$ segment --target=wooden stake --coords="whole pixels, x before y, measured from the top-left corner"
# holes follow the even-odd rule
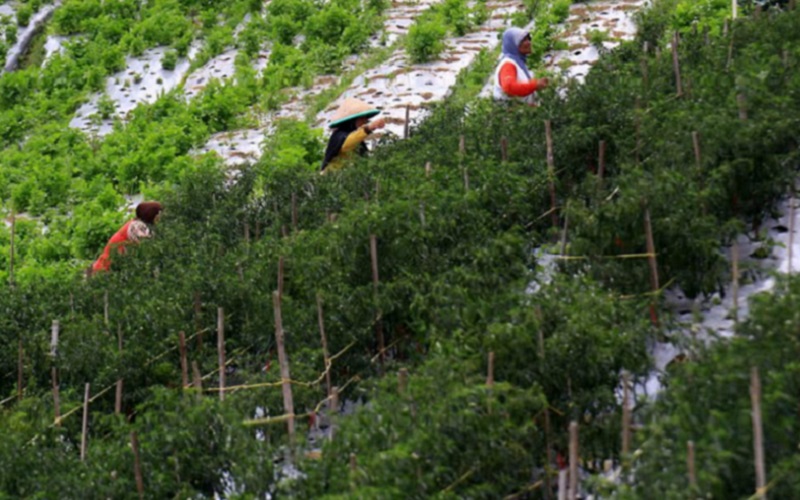
[[[630,428],[631,424],[630,391],[630,373],[624,372],[622,381],[623,385],[622,420],[622,444],[623,466],[627,469],[630,465],[627,457],[630,453],[631,432]]]
[[[429,161],[425,163],[425,174],[426,178],[430,178],[431,172],[431,161],[430,163]]]
[[[737,102],[739,110],[739,116],[740,120],[745,121],[748,119],[748,115],[747,104],[746,98],[744,94],[741,93],[737,95]]]
[[[404,131],[403,135],[404,139],[405,139],[409,138],[410,134],[410,105],[407,104],[405,108],[405,112]]]
[[[727,37],[729,33],[729,21],[727,18],[724,20],[722,32],[723,37]],[[733,0],[731,1],[735,1],[737,0]]]
[[[331,392],[331,372],[330,374],[331,365],[328,348],[326,333],[325,334],[324,318],[322,306],[322,296],[318,293],[316,297],[317,303],[318,321],[322,344],[325,369],[326,389],[326,393],[330,398]]]
[[[546,157],[548,172],[551,207],[551,219],[553,227],[558,227],[558,215],[556,207],[555,171],[551,122],[550,120],[545,120],[546,150],[547,150]]]
[[[185,338],[185,334],[182,330],[179,333],[179,340],[180,360],[182,379],[182,388],[185,389],[189,386],[189,380],[188,367],[187,352]]]
[[[219,399],[224,402],[225,396],[226,360],[224,326],[224,310],[222,307],[218,307],[217,330],[218,363],[219,369]]]
[[[297,197],[296,193],[293,192],[291,196],[291,215],[292,231],[297,233],[298,227],[298,216]]]
[[[201,319],[202,317],[202,307],[201,296],[199,291],[194,291],[193,303],[194,317],[195,327],[195,331],[197,334],[197,347],[199,352],[202,352],[203,348],[203,339]]]
[[[349,462],[350,472],[355,473],[357,469],[357,457],[355,453],[351,453],[349,458]]]
[[[766,499],[765,487],[766,485],[766,474],[764,457],[763,431],[761,409],[761,383],[758,368],[754,366],[751,370],[751,377],[750,394],[752,406],[752,418],[754,441],[755,469],[756,473],[756,493],[754,496],[759,499]]]
[[[738,284],[739,280],[739,250],[738,245],[735,240],[731,248],[732,270],[732,295],[733,307],[732,309],[734,324],[738,324],[738,302],[739,288]]]
[[[11,216],[10,239],[9,262],[9,285],[13,288],[15,285],[14,273],[15,253],[15,237],[16,217],[16,213],[12,208]]]
[[[370,234],[370,247],[374,297],[377,303],[378,297],[379,277],[378,270],[377,238],[375,234]],[[384,360],[384,355],[385,341],[383,332],[382,317],[382,312],[379,307],[376,313],[376,333],[378,344],[379,354],[379,358],[382,364]]]
[[[788,253],[788,263],[787,274],[791,275],[793,272],[793,249],[795,226],[795,204],[794,191],[792,186],[792,189],[790,199],[789,230]]]
[[[465,138],[463,134],[459,137],[459,160],[461,167],[463,171],[464,185],[465,191],[469,191],[470,187],[468,167],[464,165],[465,149]]]
[[[704,46],[709,46],[710,44],[710,27],[707,23],[703,29]]]
[[[88,425],[89,404],[90,394],[90,384],[86,382],[85,387],[85,392],[83,410],[82,430],[81,439],[80,459],[82,462],[85,461],[87,449]]]
[[[283,327],[282,326],[281,301],[278,291],[273,291],[273,301],[276,342],[278,353],[282,383],[284,410],[288,418],[287,425],[290,441],[294,441],[295,428],[294,409],[289,363],[285,348]]]
[[[565,213],[564,218],[564,225],[562,233],[561,246],[560,255],[565,257],[567,248],[568,230],[568,224],[569,220],[568,218],[568,214]]]
[[[23,345],[21,333],[18,338],[18,364],[17,397],[18,401],[21,401],[23,396],[24,364],[24,358]]]
[[[558,500],[567,500],[567,489],[568,485],[567,470],[560,470],[558,476]]]
[[[250,226],[249,222],[244,221],[244,235],[245,245],[249,245],[251,240],[250,237]]]
[[[578,470],[579,453],[578,446],[578,422],[572,421],[569,426],[569,434],[570,438],[569,449],[569,480],[568,499],[571,500],[576,499],[579,491]]]
[[[645,207],[644,218],[644,222],[646,234],[646,245],[650,270],[651,286],[652,291],[657,293],[660,288],[658,272],[656,252],[655,248],[650,215],[649,208]],[[651,320],[654,326],[658,326],[658,320],[655,311],[655,305],[651,303]]]
[[[501,157],[502,162],[507,162],[508,160],[508,141],[506,137],[502,137],[500,141]]]
[[[334,423],[332,417],[338,413],[339,407],[339,394],[338,387],[334,386],[331,389],[328,410],[329,408],[330,427],[329,435],[331,440],[333,440],[335,435],[335,428]]]
[[[552,492],[552,486],[550,482],[550,466],[552,462],[552,448],[550,438],[550,425],[549,408],[544,408],[544,425],[546,452],[545,481],[545,499],[548,500]],[[539,322],[538,334],[538,360],[542,365],[545,361],[545,354],[544,337],[542,327],[543,316],[541,306],[537,305],[535,309],[536,316]],[[560,487],[559,491],[566,491],[566,484],[562,490]]]
[[[279,299],[282,299],[283,292],[284,286],[284,257],[280,255],[278,263],[278,269],[277,288]]]
[[[605,171],[606,163],[606,141],[602,139],[599,143],[598,160],[598,176],[599,180],[603,181]]]
[[[121,378],[116,381],[115,406],[115,415],[120,415],[122,410],[123,384],[123,379]],[[122,329],[121,325],[118,325],[118,353],[120,357],[122,356],[123,344],[123,338]]]
[[[197,361],[192,361],[193,379],[193,386],[196,391],[196,397],[199,401],[202,399],[203,389],[202,382],[202,378],[201,373]]]
[[[52,359],[51,374],[52,387],[54,402],[54,421],[56,426],[60,426],[60,395],[58,379],[57,358],[57,348],[60,328],[60,324],[58,320],[53,320],[51,326],[51,349],[50,354]]]
[[[736,19],[737,18],[738,10],[738,0],[731,0],[732,6],[732,19]]]
[[[697,131],[693,131],[692,134],[693,147],[695,156],[696,168],[700,171],[702,166],[701,157],[701,152],[699,139],[699,135]]]
[[[677,96],[680,97],[683,95],[683,89],[680,68],[678,47],[679,41],[678,33],[677,31],[673,33],[672,43],[673,67],[675,78],[676,84]]]
[[[634,105],[635,135],[635,146],[634,157],[637,167],[640,163],[641,149],[641,101],[639,97],[636,97]]]
[[[109,328],[109,301],[108,290],[105,290],[104,293],[103,305],[104,317],[104,324],[105,334],[108,335],[109,333],[108,326]]]
[[[494,370],[495,354],[493,351],[488,353],[488,361],[487,376],[486,383],[487,387],[493,387],[494,383]]]
[[[695,463],[695,443],[691,440],[687,442],[687,461],[688,477],[690,489],[694,489],[697,485]]]
[[[134,456],[134,473],[137,490],[140,500],[144,500],[144,492],[143,477],[141,469],[138,438],[136,431],[131,431],[130,436],[131,446]]]
[[[402,395],[406,392],[408,384],[408,370],[405,368],[401,368],[398,372],[398,393]]]

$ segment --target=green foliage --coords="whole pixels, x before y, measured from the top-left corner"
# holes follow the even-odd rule
[[[33,14],[33,8],[28,4],[23,4],[18,7],[16,12],[17,22],[20,26],[28,26],[28,25]]]
[[[417,63],[427,62],[438,56],[445,47],[444,40],[447,33],[446,28],[435,18],[427,22],[418,22],[410,27],[406,40],[406,49],[412,62]]]
[[[161,62],[163,70],[174,70],[177,64],[179,56],[177,50],[169,50],[164,53]]]

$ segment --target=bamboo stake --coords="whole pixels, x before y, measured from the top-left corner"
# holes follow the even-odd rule
[[[376,178],[375,185],[375,190],[374,199],[375,203],[379,203],[380,187],[380,180]]]
[[[695,461],[695,443],[691,440],[687,442],[687,464],[689,483],[690,488],[692,489],[696,488],[697,484],[696,476]]]
[[[737,102],[739,110],[739,116],[740,120],[745,121],[748,119],[748,115],[747,104],[746,98],[744,94],[741,93],[737,95]]]
[[[410,134],[410,105],[407,104],[405,107],[405,112],[404,131],[403,135],[404,139],[405,139],[409,138]]]
[[[406,392],[408,385],[408,370],[405,368],[401,368],[398,372],[398,393],[402,395]]]
[[[425,172],[426,178],[430,178],[431,172],[431,162],[429,161],[425,163]]]
[[[251,240],[250,235],[250,226],[249,222],[244,222],[244,236],[245,244],[249,246]]]
[[[121,378],[116,381],[115,406],[115,415],[120,415],[122,410],[123,383],[123,379]],[[118,325],[118,353],[121,357],[123,348],[123,344],[122,329],[121,325]]]
[[[225,347],[224,322],[224,310],[222,307],[218,307],[217,330],[218,335],[217,339],[219,374],[219,397],[222,402],[225,398],[225,380],[226,376]]]
[[[738,0],[731,0],[732,6],[732,19],[736,19],[737,18],[738,10]]]
[[[646,235],[646,243],[651,280],[651,288],[653,292],[657,292],[660,288],[656,254],[650,216],[649,208],[645,207],[644,220]],[[658,324],[658,320],[655,311],[655,306],[651,303],[651,320],[656,327]]]
[[[683,95],[683,88],[680,69],[679,56],[678,48],[679,42],[678,32],[676,31],[673,33],[672,44],[673,67],[676,83],[677,96],[680,97]]]
[[[370,234],[370,243],[371,263],[373,283],[373,288],[374,296],[377,302],[378,296],[379,279],[378,264],[377,243],[376,234]],[[376,332],[381,364],[384,362],[385,352],[384,354],[385,342],[381,318],[382,316],[382,312],[379,307],[376,313]]]
[[[558,500],[567,500],[567,485],[568,484],[567,477],[567,470],[560,470],[558,476]]]
[[[560,255],[565,257],[567,248],[568,226],[569,219],[568,218],[568,214],[564,214],[564,225],[562,234],[561,245]]]
[[[137,490],[140,500],[144,500],[144,493],[143,476],[141,470],[138,437],[136,431],[131,431],[130,436],[131,445],[134,456],[134,473]]]
[[[553,144],[551,122],[550,120],[545,120],[544,125],[545,123],[546,146],[547,150],[546,157],[549,181],[549,188],[552,214],[551,215],[552,224],[554,228],[558,226],[558,215],[556,207],[555,171],[554,162]]]
[[[795,203],[794,192],[792,188],[792,194],[790,197],[789,230],[788,253],[788,263],[787,274],[791,275],[793,272],[793,246],[794,242],[795,222]]]
[[[331,365],[324,323],[324,318],[322,306],[322,296],[318,293],[316,297],[317,303],[318,321],[322,344],[325,369],[326,389],[326,393],[330,398],[331,392],[331,372],[330,374]]]
[[[464,184],[465,191],[469,191],[470,187],[468,167],[464,165],[465,147],[465,138],[463,134],[459,137],[459,161],[463,170]]]
[[[630,454],[631,431],[631,419],[630,396],[630,375],[626,371],[623,375],[623,396],[622,419],[622,453],[624,457]],[[625,463],[628,461],[625,459],[624,465],[630,465]]]
[[[281,301],[278,291],[273,291],[273,301],[276,342],[278,353],[282,383],[284,410],[289,417],[287,423],[288,432],[290,437],[290,441],[294,442],[295,427],[293,398],[292,394],[290,370],[284,342],[284,333],[282,324],[281,305]]]
[[[692,139],[695,158],[696,166],[697,169],[700,170],[702,165],[701,159],[702,159],[699,139],[699,135],[697,131],[692,131]]]
[[[179,340],[180,360],[182,379],[182,388],[184,389],[189,386],[189,381],[188,366],[186,344],[185,339],[185,335],[184,331],[179,331]]]
[[[504,163],[508,161],[508,141],[506,137],[502,137],[500,141],[501,157],[502,162],[504,162]]]
[[[738,244],[734,241],[731,249],[732,269],[732,295],[733,307],[732,309],[734,324],[738,324],[738,309],[739,281],[739,251]]]
[[[331,387],[331,391],[329,405],[330,430],[329,436],[332,441],[335,435],[335,428],[334,423],[332,417],[338,413],[339,407],[339,391],[337,386]]]
[[[17,397],[18,401],[21,401],[23,396],[24,362],[24,358],[23,345],[21,333],[18,338],[18,350],[17,391]]]
[[[722,33],[723,37],[727,37],[729,33],[729,19],[726,18],[724,21],[723,26]],[[731,1],[735,1],[737,0],[733,0]]]
[[[488,363],[486,384],[489,388],[493,387],[494,383],[494,372],[495,354],[493,351],[488,353]]]
[[[549,500],[552,490],[549,473],[552,460],[552,448],[550,438],[550,425],[549,408],[545,406],[544,413],[544,425],[546,452],[545,481],[545,500]],[[541,307],[537,305],[535,311],[540,324],[537,332],[538,338],[538,358],[540,363],[543,364],[545,360],[545,352],[543,331],[541,326],[542,320],[542,312]]]
[[[752,419],[754,439],[755,468],[756,472],[756,492],[755,497],[761,500],[766,500],[765,488],[766,484],[766,475],[764,459],[763,431],[761,409],[761,383],[758,368],[754,366],[751,369],[751,379],[750,392],[752,407]]]
[[[13,288],[15,285],[14,275],[15,253],[15,237],[16,219],[16,215],[15,210],[12,209],[11,216],[10,239],[9,262],[9,285]]]
[[[193,298],[193,306],[195,327],[195,331],[197,335],[197,347],[199,352],[202,352],[203,348],[203,337],[201,325],[202,311],[202,307],[201,296],[199,291],[195,291]]]
[[[636,97],[635,102],[634,116],[635,122],[635,162],[637,166],[640,164],[641,142],[641,101],[639,97]]]
[[[710,27],[707,23],[703,29],[704,46],[709,46],[710,44]]]
[[[50,354],[52,359],[51,374],[52,387],[54,402],[54,419],[56,426],[60,426],[60,396],[58,379],[57,358],[57,348],[60,328],[60,324],[58,320],[53,320],[51,327],[51,349]]]
[[[103,305],[104,329],[104,334],[108,335],[109,333],[108,326],[109,328],[109,299],[108,290],[104,290]]]
[[[643,48],[643,55],[640,62],[640,69],[642,76],[643,86],[645,90],[649,88],[649,69],[647,53],[648,53],[649,46],[648,42],[645,42]]]
[[[291,214],[292,232],[297,232],[298,226],[298,216],[297,197],[296,193],[293,192],[291,196]]]
[[[575,421],[571,421],[569,428],[569,434],[570,438],[569,449],[569,485],[568,496],[569,500],[577,499],[579,485],[578,476],[578,423]]]
[[[82,462],[85,461],[87,449],[88,425],[89,404],[90,394],[90,384],[86,382],[85,387],[85,392],[83,410],[82,430],[81,439],[80,459]]]
[[[283,292],[284,286],[284,256],[279,256],[278,267],[277,290],[279,299],[282,299]]]
[[[598,160],[598,177],[601,182],[604,177],[605,170],[606,164],[606,141],[602,139],[599,143]]]
[[[202,383],[202,378],[200,370],[197,361],[192,361],[193,379],[193,386],[196,391],[196,397],[198,401],[202,399],[203,388]]]

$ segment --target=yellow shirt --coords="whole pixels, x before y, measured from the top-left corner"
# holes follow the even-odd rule
[[[370,135],[364,130],[364,127],[360,127],[349,134],[342,147],[338,155],[331,160],[327,166],[322,172],[340,170],[344,165],[346,159],[350,157],[352,152]]]

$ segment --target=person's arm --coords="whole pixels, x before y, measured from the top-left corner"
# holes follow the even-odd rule
[[[525,97],[542,88],[546,85],[544,79],[540,80],[532,79],[528,82],[524,83],[517,80],[517,70],[513,63],[507,62],[501,68],[499,76],[500,84],[503,91],[508,95],[518,97]]]
[[[340,151],[340,155],[346,154],[356,149],[360,143],[364,141],[367,137],[369,133],[366,129],[367,125],[356,130],[350,133],[347,137]]]

